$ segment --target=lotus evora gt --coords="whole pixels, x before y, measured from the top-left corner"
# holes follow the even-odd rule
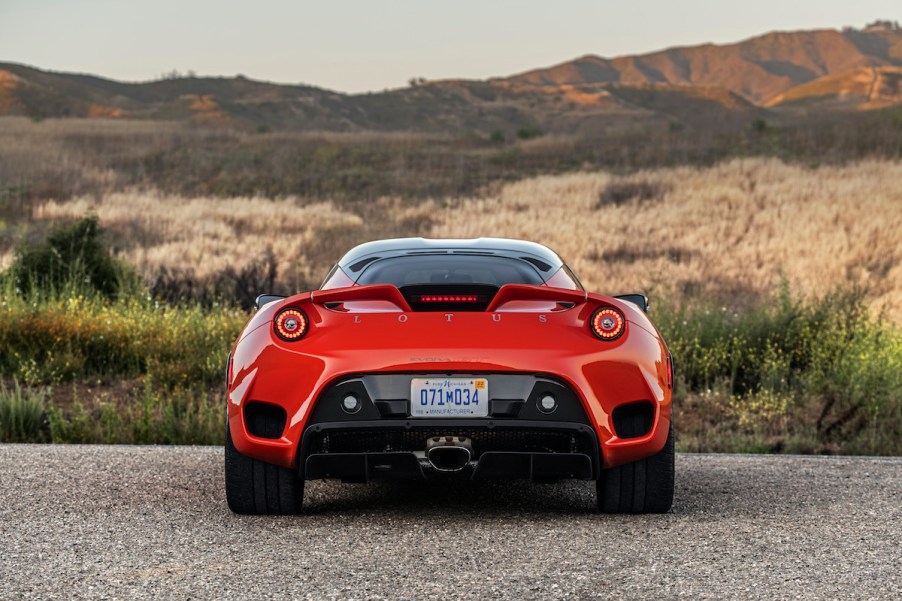
[[[666,344],[646,314],[648,300],[641,294],[609,296],[587,292],[559,255],[539,244],[508,239],[436,240],[413,238],[371,242],[353,248],[332,268],[319,290],[288,297],[260,296],[257,310],[238,338],[229,357],[225,473],[227,505],[237,513],[290,514],[301,510],[305,480],[322,479],[361,482],[377,479],[493,479],[524,478],[543,483],[571,478],[596,481],[599,510],[605,512],[640,513],[669,511],[674,485],[674,437],[671,419],[672,361]]]

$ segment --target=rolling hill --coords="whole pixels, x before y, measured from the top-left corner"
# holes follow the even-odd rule
[[[309,86],[280,85],[243,78],[207,78],[187,77],[143,83],[122,83],[84,75],[48,72],[21,65],[0,63],[0,114],[36,117],[93,117],[177,120],[277,129],[350,131],[357,130],[475,131],[512,130],[537,127],[545,131],[562,132],[586,131],[597,132],[639,121],[728,123],[739,116],[763,110],[722,88],[660,84],[621,85],[603,84],[537,86],[499,80],[487,81],[449,80],[424,82],[406,88],[352,96]]]
[[[723,87],[756,104],[765,104],[774,97],[794,87],[822,77],[869,67],[902,66],[902,31],[891,25],[886,24],[859,30],[825,30],[770,33],[733,44],[723,45],[706,44],[697,46],[672,48],[647,54],[609,59],[591,55],[548,68],[535,70],[505,78],[511,82],[538,86],[613,83],[632,85],[664,83],[682,85]]]
[[[83,74],[52,72],[14,63],[0,63],[0,115],[22,115],[37,119],[53,117],[118,118],[185,121],[265,130],[394,131],[460,132],[527,131],[602,133],[638,123],[729,128],[765,116],[779,120],[781,111],[880,108],[902,102],[902,30],[886,21],[862,29],[774,32],[733,44],[672,48],[648,54],[613,58],[586,56],[557,66],[486,81],[460,80],[417,81],[409,87],[381,92],[350,95],[306,85],[275,84],[242,77],[177,77],[142,83],[126,83]]]
[[[767,106],[776,107],[818,109],[876,109],[897,104],[902,98],[902,67],[889,66],[861,68],[834,75],[826,76],[790,89],[770,100]]]

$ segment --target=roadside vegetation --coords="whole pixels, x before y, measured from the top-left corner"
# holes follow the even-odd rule
[[[259,291],[286,293],[313,288],[340,254],[363,240],[400,236],[459,237],[500,236],[534,239],[557,249],[574,267],[588,289],[614,293],[645,290],[652,299],[652,314],[675,354],[678,449],[696,451],[902,454],[902,212],[900,147],[893,113],[873,113],[852,128],[842,120],[825,129],[793,130],[769,124],[743,132],[740,138],[703,140],[700,132],[666,131],[660,143],[637,143],[636,133],[592,141],[544,135],[489,140],[409,134],[278,134],[204,130],[166,124],[4,121],[0,144],[0,441],[221,444],[223,427],[225,358]]]
[[[839,291],[821,298],[800,299],[785,289],[760,303],[739,311],[705,303],[673,308],[653,298],[654,316],[675,355],[677,381],[675,399],[679,449],[695,451],[830,453],[893,455],[902,454],[902,334],[895,326],[872,315],[860,293]],[[247,316],[243,310],[222,306],[167,306],[148,299],[110,300],[100,294],[63,292],[26,299],[7,290],[3,298],[0,346],[8,350],[0,364],[0,436],[4,441],[193,444],[221,444],[224,415],[224,370],[227,351]]]
[[[861,291],[839,290],[819,298],[802,298],[785,287],[757,304],[738,310],[708,303],[676,308],[658,304],[654,317],[674,354],[676,381],[674,398],[679,449],[689,451],[716,452],[767,452],[902,455],[902,332],[896,326],[870,313]]]

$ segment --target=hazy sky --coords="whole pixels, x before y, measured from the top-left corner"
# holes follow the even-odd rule
[[[290,83],[304,83],[349,92],[401,87],[413,76],[433,79],[502,76],[591,54],[606,56],[645,52],[675,45],[733,42],[774,29],[790,30],[863,25],[876,19],[902,20],[901,0],[749,0],[745,1],[667,0],[661,1],[511,0],[248,0],[241,2],[198,0],[0,0],[0,60],[24,63],[45,69],[89,73],[126,81],[152,80],[164,72],[193,70],[200,75],[245,75],[251,78]]]

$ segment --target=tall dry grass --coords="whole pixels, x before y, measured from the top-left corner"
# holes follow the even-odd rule
[[[33,212],[34,219],[52,221],[94,214],[112,234],[120,256],[150,279],[164,267],[200,280],[209,279],[230,268],[240,268],[270,253],[275,257],[280,283],[295,289],[321,277],[324,261],[343,250],[337,243],[362,227],[361,216],[339,210],[331,203],[302,204],[298,199],[271,200],[259,197],[222,199],[169,197],[155,192],[112,193],[102,198],[81,197],[62,203],[52,201],[38,205]]]
[[[561,252],[590,289],[610,291],[651,289],[659,294],[680,297],[723,293],[753,296],[773,288],[785,277],[795,290],[820,295],[839,285],[865,286],[877,306],[902,319],[902,186],[902,162],[870,161],[839,167],[807,168],[770,159],[732,160],[707,169],[687,167],[639,172],[625,178],[603,173],[585,173],[531,179],[508,185],[489,198],[468,200],[438,213],[442,219],[431,229],[432,236],[463,237],[499,235],[538,240]]]
[[[503,185],[479,197],[433,199],[415,204],[386,197],[360,206],[308,202],[299,198],[272,200],[261,198],[186,198],[151,192],[129,192],[38,203],[31,214],[36,221],[71,219],[93,212],[112,233],[121,255],[150,277],[162,267],[184,270],[203,279],[229,266],[240,267],[272,251],[278,263],[278,282],[290,289],[314,285],[345,250],[365,240],[396,236],[463,237],[494,236],[530,239],[553,247],[568,261],[589,289],[610,292],[643,290],[662,300],[677,301],[705,296],[738,306],[752,304],[784,280],[802,294],[820,295],[840,286],[865,287],[875,307],[902,323],[902,187],[902,162],[873,160],[842,166],[811,168],[770,159],[737,159],[706,168],[686,167],[640,171],[626,177],[600,172],[537,177]]]

